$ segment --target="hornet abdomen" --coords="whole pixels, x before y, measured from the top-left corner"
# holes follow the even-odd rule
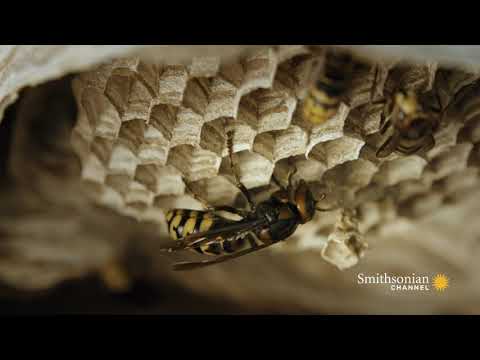
[[[204,232],[224,227],[229,224],[235,223],[236,221],[228,220],[208,211],[202,211],[183,209],[174,209],[167,212],[166,218],[170,237],[174,240],[199,232]],[[220,234],[215,239],[194,249],[197,253],[216,256],[219,255],[230,254],[247,248],[250,244],[244,237],[232,237],[226,238]]]

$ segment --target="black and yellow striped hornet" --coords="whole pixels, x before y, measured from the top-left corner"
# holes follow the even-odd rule
[[[348,104],[348,101],[345,96],[351,84],[354,73],[361,67],[365,67],[366,65],[353,58],[352,54],[335,49],[330,49],[325,55],[323,66],[314,84],[309,90],[303,103],[302,110],[304,119],[313,124],[319,124],[323,123],[337,114],[342,101]]]
[[[191,249],[201,254],[217,256],[214,260],[196,262],[178,263],[173,267],[177,270],[184,270],[196,268],[229,260],[264,248],[286,239],[292,235],[300,224],[304,224],[312,219],[316,210],[325,211],[329,209],[321,209],[316,206],[317,202],[305,182],[301,180],[297,186],[290,185],[285,189],[281,189],[273,193],[269,199],[253,206],[252,211],[245,211],[233,208],[221,207],[206,211],[175,209],[168,211],[166,218],[171,239],[177,240],[177,244],[169,250]],[[234,221],[218,215],[220,210],[240,215],[241,220]]]
[[[420,151],[428,151],[435,146],[434,132],[438,129],[441,117],[442,107],[440,103],[439,108],[423,106],[415,92],[409,91],[398,90],[391,96],[384,100],[385,106],[381,116],[381,125],[380,132],[383,136],[389,128],[393,127],[393,132],[381,146],[377,149],[376,156],[379,158],[386,157],[395,151],[401,154],[408,155],[414,154]]]
[[[254,203],[248,191],[239,180],[238,175],[234,172],[236,184],[249,204],[249,210],[235,208],[230,206],[210,207],[190,190],[189,191],[208,208],[204,211],[181,209],[174,209],[167,212],[166,219],[170,236],[175,241],[175,245],[166,250],[171,251],[189,249],[202,254],[216,256],[216,259],[197,262],[186,262],[174,264],[174,270],[187,270],[210,265],[233,259],[267,247],[286,239],[292,235],[300,224],[304,224],[312,220],[316,210],[323,211],[331,210],[317,207],[317,202],[305,181],[301,180],[295,185],[292,180],[296,170],[290,174],[287,188],[282,187],[277,180],[273,178],[280,188],[272,194],[270,198],[258,204]],[[232,152],[231,137],[229,137],[229,144],[230,160],[232,160]],[[239,220],[232,220],[232,216],[228,217],[224,213],[236,215]]]

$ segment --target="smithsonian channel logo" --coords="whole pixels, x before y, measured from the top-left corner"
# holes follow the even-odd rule
[[[371,284],[378,285],[387,285],[391,291],[431,291],[444,292],[450,285],[450,279],[444,274],[437,274],[433,276],[423,275],[416,275],[415,273],[405,276],[393,275],[376,273],[375,275],[367,275],[363,273],[357,273],[357,284],[362,285],[367,285]]]

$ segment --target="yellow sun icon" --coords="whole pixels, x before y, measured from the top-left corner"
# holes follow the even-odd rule
[[[437,274],[433,279],[433,287],[438,291],[444,291],[449,285],[449,280],[447,276],[443,274]]]

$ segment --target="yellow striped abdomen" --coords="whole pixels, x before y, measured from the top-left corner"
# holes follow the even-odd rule
[[[166,218],[170,237],[174,240],[182,238],[195,233],[208,231],[232,223],[230,221],[223,219],[210,212],[181,209],[175,209],[167,211]],[[248,241],[244,239],[225,239],[219,234],[216,239],[212,239],[212,241],[194,249],[198,253],[217,256],[218,255],[229,254],[243,249],[248,245]]]
[[[212,213],[194,210],[178,209],[174,209],[167,212],[166,218],[170,237],[174,240],[176,240],[194,233],[206,231],[211,229],[217,219]]]
[[[328,96],[327,93],[322,90],[316,88],[312,88],[307,95],[304,101],[302,109],[304,119],[313,124],[319,124],[323,123],[335,115],[338,111],[339,106],[340,102],[338,98]]]

